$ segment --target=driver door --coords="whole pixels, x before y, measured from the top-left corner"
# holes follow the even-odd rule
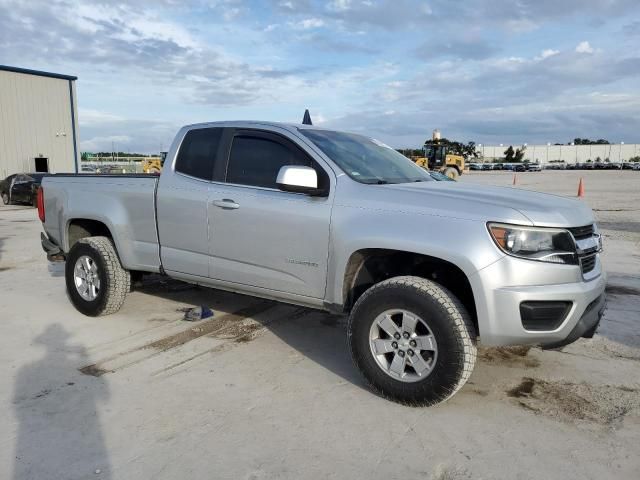
[[[276,176],[283,165],[305,165],[316,169],[320,184],[329,185],[329,174],[295,143],[275,133],[256,130],[236,130],[232,138],[224,182],[213,182],[211,186],[209,215],[210,233],[210,253],[209,276],[214,279],[316,298],[323,298],[325,290],[332,195],[315,197],[304,194],[281,191],[276,187]]]

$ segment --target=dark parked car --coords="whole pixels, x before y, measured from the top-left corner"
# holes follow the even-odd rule
[[[514,170],[517,172],[522,172],[526,171],[525,165],[521,164],[517,164],[519,165],[515,165]]]
[[[9,176],[0,182],[0,194],[5,205],[15,203],[26,203],[35,206],[37,191],[43,177],[51,175],[46,173],[24,173],[22,174],[14,174]]]

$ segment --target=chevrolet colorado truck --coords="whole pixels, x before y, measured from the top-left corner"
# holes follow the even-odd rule
[[[130,290],[131,277],[151,272],[206,286],[348,315],[348,341],[354,362],[373,389],[385,397],[403,403],[430,405],[449,399],[468,380],[476,360],[476,343],[497,346],[524,344],[558,347],[594,333],[604,310],[606,277],[600,262],[601,241],[591,209],[579,200],[515,189],[433,181],[428,172],[379,141],[364,136],[308,126],[260,122],[221,122],[183,126],[171,146],[161,175],[61,175],[45,178],[38,194],[38,213],[43,224],[42,245],[50,259],[64,259],[68,296],[76,308],[85,315],[96,316],[118,312]]]

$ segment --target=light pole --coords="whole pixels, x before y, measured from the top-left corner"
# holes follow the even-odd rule
[[[546,155],[546,162],[544,163],[549,163],[549,148],[551,144],[550,142],[547,142]]]
[[[560,145],[560,159],[562,162],[562,145]]]
[[[624,146],[624,142],[621,142],[620,145],[619,154],[619,158],[618,163],[621,163],[621,157],[622,147]]]

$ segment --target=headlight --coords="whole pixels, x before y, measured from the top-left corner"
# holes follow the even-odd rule
[[[489,223],[488,227],[492,237],[499,248],[509,255],[532,260],[554,263],[577,265],[578,261],[574,239],[569,231],[563,229],[516,226],[507,224]]]

